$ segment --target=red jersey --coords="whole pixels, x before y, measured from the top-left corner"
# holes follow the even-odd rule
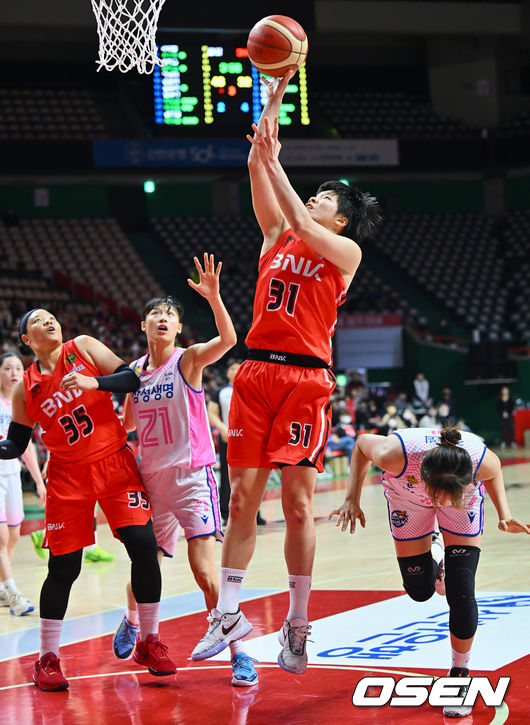
[[[280,237],[274,246],[260,258],[254,305],[252,326],[245,341],[250,348],[272,350],[315,356],[330,365],[332,360],[331,340],[337,323],[337,309],[346,299],[346,288],[344,279],[335,265],[326,260],[288,229]]]
[[[96,390],[84,391],[77,389],[66,391],[60,389],[61,380],[67,374],[74,371],[90,376],[102,375],[101,371],[80,352],[74,341],[70,340],[62,345],[62,352],[53,374],[41,374],[36,361],[26,370],[23,375],[27,414],[34,421],[40,423],[43,431],[42,440],[50,452],[52,460],[63,463],[91,463],[114,453],[126,445],[127,434],[115,413],[110,393]]]

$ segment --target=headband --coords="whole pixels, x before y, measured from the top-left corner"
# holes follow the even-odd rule
[[[22,335],[27,333],[27,323],[30,316],[40,308],[35,308],[27,312],[26,312],[20,321],[19,326],[19,337],[22,342]]]

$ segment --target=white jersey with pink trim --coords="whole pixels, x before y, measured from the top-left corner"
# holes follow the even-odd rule
[[[8,431],[12,415],[12,404],[0,395],[0,435],[2,439],[7,438]],[[21,469],[21,465],[18,459],[13,459],[0,461],[0,475],[10,475],[19,473]]]
[[[140,389],[132,395],[132,411],[141,447],[142,456],[140,464],[140,474],[149,476],[162,469],[173,467],[194,469],[215,464],[215,453],[206,411],[203,388],[195,390],[187,383],[180,369],[180,359],[185,350],[177,347],[173,354],[164,364],[154,371],[145,370],[148,360],[147,355],[136,361],[132,367],[140,379]]]
[[[422,461],[426,453],[440,443],[440,429],[413,428],[409,429],[401,429],[392,433],[400,439],[405,459],[405,467],[397,477],[383,471],[382,483],[395,491],[401,489],[404,495],[411,500],[415,500],[425,505],[431,504],[424,487],[420,470]],[[460,440],[457,445],[464,448],[470,455],[473,466],[473,480],[464,493],[463,501],[464,505],[467,499],[472,498],[476,493],[477,488],[481,486],[481,481],[476,479],[477,472],[487,449],[479,437],[469,432],[462,431]]]

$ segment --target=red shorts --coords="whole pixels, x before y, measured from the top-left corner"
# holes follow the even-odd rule
[[[126,447],[94,463],[62,464],[50,460],[48,471],[48,482],[46,508],[46,534],[44,548],[49,548],[55,556],[70,553],[94,543],[94,512],[96,501],[100,505],[116,538],[120,538],[115,530],[123,526],[144,525],[151,519],[151,508],[138,472],[136,461],[130,448]]]
[[[239,369],[233,382],[233,392],[230,404],[227,458],[230,466],[237,467],[277,468],[279,464],[295,465],[306,458],[314,464],[319,472],[323,471],[323,458],[331,426],[331,410],[330,397],[336,384],[333,374],[327,369],[302,367],[250,360],[246,360]]]

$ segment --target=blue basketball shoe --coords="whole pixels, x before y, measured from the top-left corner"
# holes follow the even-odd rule
[[[113,650],[116,657],[123,660],[128,659],[132,656],[136,640],[139,626],[130,623],[125,616],[124,616],[113,638]]]
[[[231,660],[231,664],[233,672],[232,684],[236,686],[242,686],[244,687],[256,685],[258,682],[258,675],[254,666],[254,663],[258,663],[258,661],[252,658],[245,653],[241,652],[234,655]]]

